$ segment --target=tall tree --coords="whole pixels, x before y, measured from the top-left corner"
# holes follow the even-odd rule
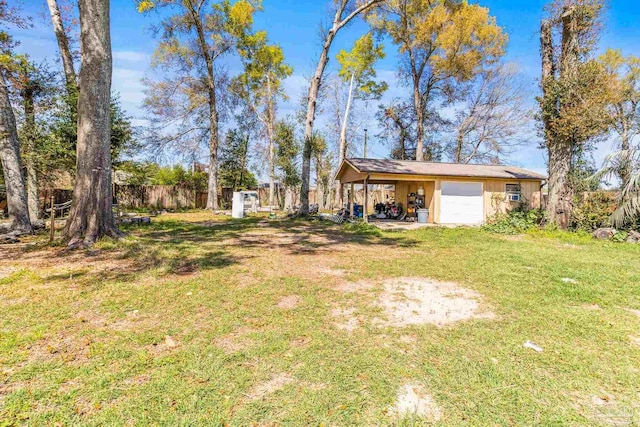
[[[371,33],[367,33],[355,42],[351,51],[340,50],[337,59],[341,66],[339,74],[344,82],[349,82],[349,88],[346,107],[343,116],[339,142],[338,165],[340,165],[347,156],[347,127],[349,123],[349,117],[352,103],[354,99],[379,99],[388,88],[388,84],[384,82],[377,82],[374,66],[377,61],[385,57],[383,46],[375,44]],[[338,184],[335,201],[339,202],[343,200],[343,186]]]
[[[540,115],[544,128],[544,140],[548,152],[549,182],[549,199],[547,207],[550,220],[562,228],[569,227],[573,205],[573,191],[571,179],[572,168],[577,153],[582,153],[586,143],[606,132],[611,121],[606,109],[610,99],[611,82],[602,65],[590,58],[598,39],[603,2],[599,0],[558,0],[548,6],[549,19],[542,22],[541,30],[542,77],[541,82],[543,94],[539,101],[541,109]]]
[[[621,188],[627,187],[632,175],[632,168],[630,152],[634,145],[634,140],[640,133],[640,57],[630,56],[625,58],[620,51],[610,49],[598,59],[604,66],[611,79],[614,83],[611,102],[609,108],[612,119],[612,127],[619,140],[619,153],[612,160],[618,163],[618,177],[621,183]]]
[[[250,189],[254,189],[257,185],[256,177],[249,171],[248,166],[249,157],[248,153],[249,149],[249,136],[237,130],[233,129],[228,131],[225,141],[221,146],[220,159],[220,180],[223,187],[231,187],[234,191]]]
[[[79,0],[81,61],[78,102],[78,130],[76,176],[71,211],[65,226],[64,234],[71,247],[89,246],[102,236],[120,237],[112,209],[112,170],[110,146],[111,138],[110,118],[111,114],[110,98],[112,70],[112,60],[110,26],[110,0]]]
[[[279,99],[288,99],[282,86],[282,81],[293,73],[293,69],[284,62],[284,54],[280,46],[267,44],[267,32],[261,31],[254,34],[245,36],[240,40],[239,51],[244,63],[244,73],[234,79],[233,88],[244,101],[249,111],[257,117],[261,124],[267,141],[267,153],[269,172],[269,206],[275,206],[275,127],[277,110],[277,103]]]
[[[14,86],[19,92],[22,102],[24,117],[24,123],[22,127],[21,136],[23,140],[23,145],[22,149],[24,154],[25,162],[28,208],[30,217],[32,222],[38,220],[40,215],[38,175],[36,156],[38,138],[36,120],[36,105],[37,99],[43,94],[45,84],[42,79],[51,76],[44,76],[39,73],[37,67],[25,57],[19,64],[18,68],[14,76]]]
[[[347,149],[347,127],[352,103],[354,99],[379,99],[382,94],[388,87],[388,83],[375,81],[376,73],[374,66],[377,60],[385,58],[383,46],[374,44],[372,33],[367,33],[355,42],[351,51],[341,50],[337,56],[337,59],[341,66],[339,74],[343,81],[349,82],[349,89],[340,136],[339,159],[339,164],[346,157]]]
[[[389,105],[379,105],[376,117],[382,130],[378,137],[391,146],[391,158],[399,160],[415,160],[416,156],[415,125],[415,121],[413,113],[412,105],[399,99],[395,99]]]
[[[70,46],[69,40],[60,11],[57,0],[47,0],[48,6],[62,61],[66,84],[68,94],[74,98],[77,91],[77,78],[74,65],[73,57]]]
[[[164,81],[148,82],[149,87],[146,108],[167,127],[178,123],[178,132],[163,139],[176,143],[204,136],[208,137],[209,165],[209,177],[207,209],[218,210],[218,155],[220,124],[220,108],[219,101],[221,80],[224,76],[217,64],[220,58],[232,52],[237,46],[238,40],[246,36],[252,25],[254,13],[261,8],[261,0],[239,0],[232,4],[230,0],[222,0],[212,4],[206,0],[159,0],[155,2],[147,0],[138,1],[138,10],[143,13],[159,8],[168,8],[176,11],[161,22],[161,38],[154,55],[153,65],[155,69],[165,71],[167,76]]]
[[[322,48],[316,69],[310,83],[307,100],[307,107],[304,136],[304,146],[302,156],[302,166],[300,215],[309,215],[309,194],[311,171],[311,163],[313,147],[313,131],[316,113],[318,98],[326,67],[329,61],[330,49],[338,32],[355,18],[383,0],[334,0],[335,10],[334,16],[330,26],[322,28]]]
[[[20,15],[18,10],[9,6],[5,0],[0,0],[0,148],[0,160],[4,176],[11,231],[19,234],[32,232],[32,226],[29,214],[25,181],[22,171],[22,162],[15,115],[9,96],[9,90],[6,76],[8,72],[16,67],[16,57],[13,50],[17,44],[7,31],[6,26],[11,25],[23,28],[27,27],[27,22]]]
[[[283,208],[288,211],[292,210],[297,198],[296,189],[300,184],[301,180],[299,170],[300,147],[295,135],[295,128],[290,122],[284,121],[280,121],[276,123],[275,131],[276,149],[276,171],[279,175],[279,178],[284,187],[285,193],[285,199]]]
[[[511,153],[514,148],[524,143],[528,127],[531,123],[532,111],[526,107],[526,90],[519,77],[517,67],[512,64],[500,64],[482,72],[467,89],[457,110],[449,149],[452,161],[456,163],[482,163],[499,164]]]
[[[426,160],[430,160],[437,150],[425,146],[426,138],[425,131],[430,106],[437,97],[451,97],[454,84],[468,81],[476,76],[486,64],[490,64],[503,55],[507,37],[490,14],[488,9],[465,1],[435,0],[431,1],[417,0],[390,0],[381,3],[368,18],[375,28],[388,34],[397,46],[401,57],[399,73],[411,84],[413,102],[416,118],[416,160],[425,161],[425,151],[432,154],[428,155]]]

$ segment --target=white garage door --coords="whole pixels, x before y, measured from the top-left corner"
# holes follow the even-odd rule
[[[483,208],[483,187],[482,183],[474,182],[442,182],[441,187],[441,203],[440,222],[444,224],[466,224],[470,225],[479,224],[484,221]]]

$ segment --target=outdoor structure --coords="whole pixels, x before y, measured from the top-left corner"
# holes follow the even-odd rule
[[[373,185],[394,186],[393,199],[405,209],[412,194],[417,194],[420,187],[424,192],[424,202],[429,211],[428,223],[437,224],[449,224],[476,225],[485,222],[488,217],[498,212],[505,212],[524,203],[535,208],[541,207],[542,189],[546,176],[517,167],[496,165],[477,165],[353,158],[344,160],[339,169],[335,179],[342,185],[347,185],[350,206],[358,184],[364,191],[364,213],[373,214],[373,204],[369,195]]]

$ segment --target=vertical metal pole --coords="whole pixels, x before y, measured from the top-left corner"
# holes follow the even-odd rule
[[[368,129],[365,128],[364,131],[364,145],[363,156],[366,160],[367,156],[367,143]]]
[[[50,242],[53,242],[55,238],[55,215],[54,200],[55,202],[54,194],[53,190],[51,190],[50,201]]]
[[[353,218],[354,214],[354,184],[355,183],[351,182],[350,193],[349,192],[350,217]]]
[[[368,181],[368,176],[364,181],[364,193],[363,214],[363,219],[365,223],[368,223],[368,204],[369,206],[368,200],[369,196],[368,187],[369,186]]]

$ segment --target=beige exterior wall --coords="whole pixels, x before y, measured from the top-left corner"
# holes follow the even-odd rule
[[[406,208],[408,193],[417,192],[419,185],[425,189],[425,200],[429,210],[429,223],[440,223],[440,217],[441,185],[442,181],[473,182],[483,182],[484,202],[484,218],[492,216],[499,212],[506,212],[518,206],[523,202],[534,208],[539,208],[541,204],[541,180],[494,179],[465,177],[424,176],[405,174],[362,174],[349,167],[345,167],[338,176],[343,183],[356,182],[361,182],[367,177],[370,184],[395,184],[395,201]],[[507,202],[506,184],[520,184],[521,190],[522,202]],[[368,205],[370,214],[373,210],[373,202]]]
[[[406,207],[408,193],[417,192],[418,186],[424,186],[426,203],[429,208],[429,223],[440,223],[441,181],[476,182],[482,182],[484,195],[484,214],[485,218],[492,216],[499,212],[506,212],[517,207],[522,203],[526,203],[533,208],[540,208],[540,193],[541,181],[526,180],[522,181],[514,180],[480,179],[457,177],[438,178],[434,177],[430,180],[418,180],[413,176],[414,181],[396,181],[395,201]],[[520,184],[521,188],[522,202],[507,202],[506,184]],[[376,175],[376,179],[381,178]]]

